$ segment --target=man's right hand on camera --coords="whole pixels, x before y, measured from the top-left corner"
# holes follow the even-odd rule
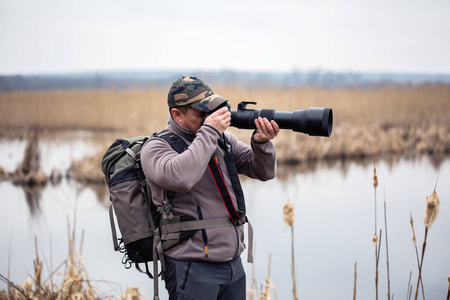
[[[231,122],[231,114],[228,109],[228,107],[223,107],[210,115],[205,119],[204,124],[208,125],[214,128],[221,134],[223,134],[226,129],[230,126]]]

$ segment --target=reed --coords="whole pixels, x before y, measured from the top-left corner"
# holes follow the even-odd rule
[[[448,280],[449,284],[448,289],[447,298],[445,299],[450,300],[450,276],[448,276]]]
[[[294,235],[294,205],[289,199],[283,206],[283,208],[284,220],[287,227],[290,227],[291,231],[291,272],[293,283],[293,299],[296,300],[298,299],[297,294],[296,281],[295,266]]]
[[[68,178],[73,179],[79,182],[86,184],[101,184],[105,183],[104,175],[101,168],[101,161],[104,154],[102,151],[92,156],[87,157],[77,161],[72,161],[67,173]]]
[[[0,290],[0,299],[9,300],[19,300],[23,299],[36,300],[61,299],[73,299],[94,300],[106,298],[110,300],[131,300],[146,299],[144,295],[136,288],[126,288],[125,292],[118,298],[112,297],[104,297],[93,285],[82,258],[82,254],[84,231],[82,231],[82,235],[80,241],[79,250],[76,249],[76,214],[73,220],[72,231],[69,219],[67,219],[68,237],[68,247],[69,249],[67,259],[60,264],[55,270],[51,270],[48,278],[44,278],[44,270],[43,263],[39,256],[37,236],[35,239],[35,252],[36,258],[33,260],[34,272],[23,284],[18,285],[0,273],[0,280],[6,283],[8,287],[7,290]],[[55,275],[61,275],[62,282],[58,285],[55,281]],[[65,265],[65,271],[60,274],[59,269]]]
[[[375,232],[372,240],[374,244],[375,248],[375,281],[376,299],[378,299],[378,291],[379,277],[379,273],[378,269],[379,265],[380,250],[381,244],[382,231],[380,228],[380,233],[378,237],[377,232],[377,197],[378,177],[377,175],[375,163],[374,164],[373,176],[374,198],[374,206],[375,216],[374,220],[375,226]]]
[[[8,284],[8,291],[0,291],[0,298],[9,300],[18,299],[78,299],[93,300],[98,298],[87,276],[87,273],[80,255],[74,250],[74,243],[69,234],[69,255],[66,262],[67,267],[62,284],[58,288],[53,281],[53,272],[49,279],[43,280],[43,266],[42,261],[39,256],[38,250],[37,237],[35,237],[36,258],[33,262],[34,268],[34,275],[21,285],[17,286],[11,281],[2,276],[1,279]]]
[[[145,295],[139,291],[139,289],[135,287],[127,287],[124,293],[120,299],[123,300],[135,300],[146,299]],[[108,298],[108,300],[113,300],[110,298]]]
[[[414,222],[411,211],[410,212],[410,223],[412,230],[413,237],[412,240],[415,250],[417,263],[418,269],[420,269],[420,262],[418,250],[417,243],[414,226]],[[423,295],[423,299],[424,297],[424,291],[423,282],[421,278],[420,282]],[[410,275],[410,282],[411,280],[411,273]],[[412,290],[412,285],[411,288]],[[411,298],[411,293],[410,296]]]
[[[271,253],[269,253],[268,272],[265,282],[262,287],[261,292],[258,298],[258,300],[271,300],[271,290],[272,290],[274,294],[275,300],[278,300],[276,289],[270,278],[271,268]]]
[[[412,275],[412,271],[410,271],[410,272],[409,278],[407,291],[406,296],[407,294],[406,299],[406,300],[411,299],[412,288],[411,281]]]
[[[45,186],[48,180],[46,175],[42,172],[41,167],[41,155],[39,147],[39,135],[37,130],[30,130],[28,133],[28,141],[26,146],[23,160],[17,168],[10,176],[14,184],[22,185],[35,186]]]
[[[428,232],[431,227],[436,220],[439,214],[439,210],[440,202],[438,194],[437,195],[436,190],[439,174],[438,174],[434,190],[431,194],[426,197],[426,213],[424,217],[425,231],[425,235],[423,243],[422,248],[421,258],[419,266],[419,271],[416,288],[415,296],[415,300],[417,300],[419,288],[419,284],[422,279],[422,274],[423,262],[427,243]],[[424,294],[424,292],[422,285],[422,290]]]
[[[8,180],[10,176],[9,172],[7,172],[4,168],[0,166],[0,182],[6,180]]]
[[[268,260],[268,273],[265,279],[264,283],[261,284],[261,288],[262,289],[258,290],[257,282],[254,276],[254,268],[256,261],[255,259],[252,265],[252,271],[251,284],[247,287],[248,299],[253,300],[255,295],[257,300],[271,300],[271,291],[272,291],[276,300],[279,300],[276,293],[276,289],[273,283],[270,278],[271,268],[271,253],[269,253]],[[256,258],[255,252],[256,248],[255,244],[254,251],[254,258]]]
[[[387,274],[388,291],[387,296],[388,294],[388,300],[392,299],[391,298],[390,281],[389,256],[388,241],[388,240],[387,219],[386,198],[384,194],[384,210],[385,228],[385,236],[386,252],[386,256]]]
[[[255,277],[255,273],[256,255],[256,242],[254,242],[253,254],[254,260],[253,264],[252,264],[251,283],[249,287],[247,287],[248,297],[249,300],[254,300],[254,298],[253,298],[257,291],[257,283]]]
[[[379,239],[377,236],[378,247],[376,243],[375,244],[375,267],[376,265],[375,272],[375,281],[376,295],[376,299],[378,299],[379,291],[378,292],[379,276],[379,272],[378,270],[379,266],[379,262],[381,243],[382,235],[382,231],[380,228],[379,235]]]
[[[373,178],[374,196],[374,215],[375,213],[374,220],[375,227],[373,241],[375,243],[377,243],[378,239],[377,235],[376,237],[377,231],[377,192],[378,182],[378,178],[375,165],[375,163],[374,161]]]
[[[356,300],[357,283],[357,262],[355,262],[354,267],[354,281],[353,296],[353,300]]]

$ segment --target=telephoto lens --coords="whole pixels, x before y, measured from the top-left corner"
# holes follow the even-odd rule
[[[256,129],[255,120],[259,117],[266,117],[269,121],[274,120],[279,125],[280,129],[291,129],[296,132],[301,132],[313,136],[323,136],[327,137],[331,136],[333,120],[332,108],[319,108],[315,107],[303,110],[298,110],[291,112],[278,112],[272,109],[264,109],[258,110],[245,108],[249,104],[257,104],[256,102],[244,101],[238,105],[238,110],[231,110],[231,126],[243,129]]]

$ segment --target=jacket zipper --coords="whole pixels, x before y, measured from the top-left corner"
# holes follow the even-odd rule
[[[208,246],[208,240],[207,236],[206,229],[201,229],[202,238],[204,243],[205,254],[205,258],[208,258],[208,252],[207,254]],[[203,217],[200,206],[197,206],[197,211],[199,219],[199,220],[203,220]]]

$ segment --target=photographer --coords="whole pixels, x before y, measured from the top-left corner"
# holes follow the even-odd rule
[[[188,147],[181,153],[176,152],[167,141],[161,138],[153,138],[143,147],[141,156],[144,172],[152,191],[152,200],[163,212],[163,221],[171,222],[177,218],[193,220],[228,220],[228,224],[221,226],[215,224],[193,231],[189,236],[186,232],[179,242],[164,250],[165,280],[170,299],[234,299],[246,299],[246,278],[240,255],[244,249],[245,206],[242,192],[236,172],[263,181],[274,178],[276,171],[276,158],[275,149],[270,140],[277,136],[279,128],[276,122],[261,118],[255,120],[256,129],[251,139],[251,147],[240,141],[232,134],[226,131],[230,124],[231,118],[226,99],[216,94],[199,78],[186,76],[179,79],[172,84],[168,96],[168,104],[170,112],[167,129],[185,142]]]

